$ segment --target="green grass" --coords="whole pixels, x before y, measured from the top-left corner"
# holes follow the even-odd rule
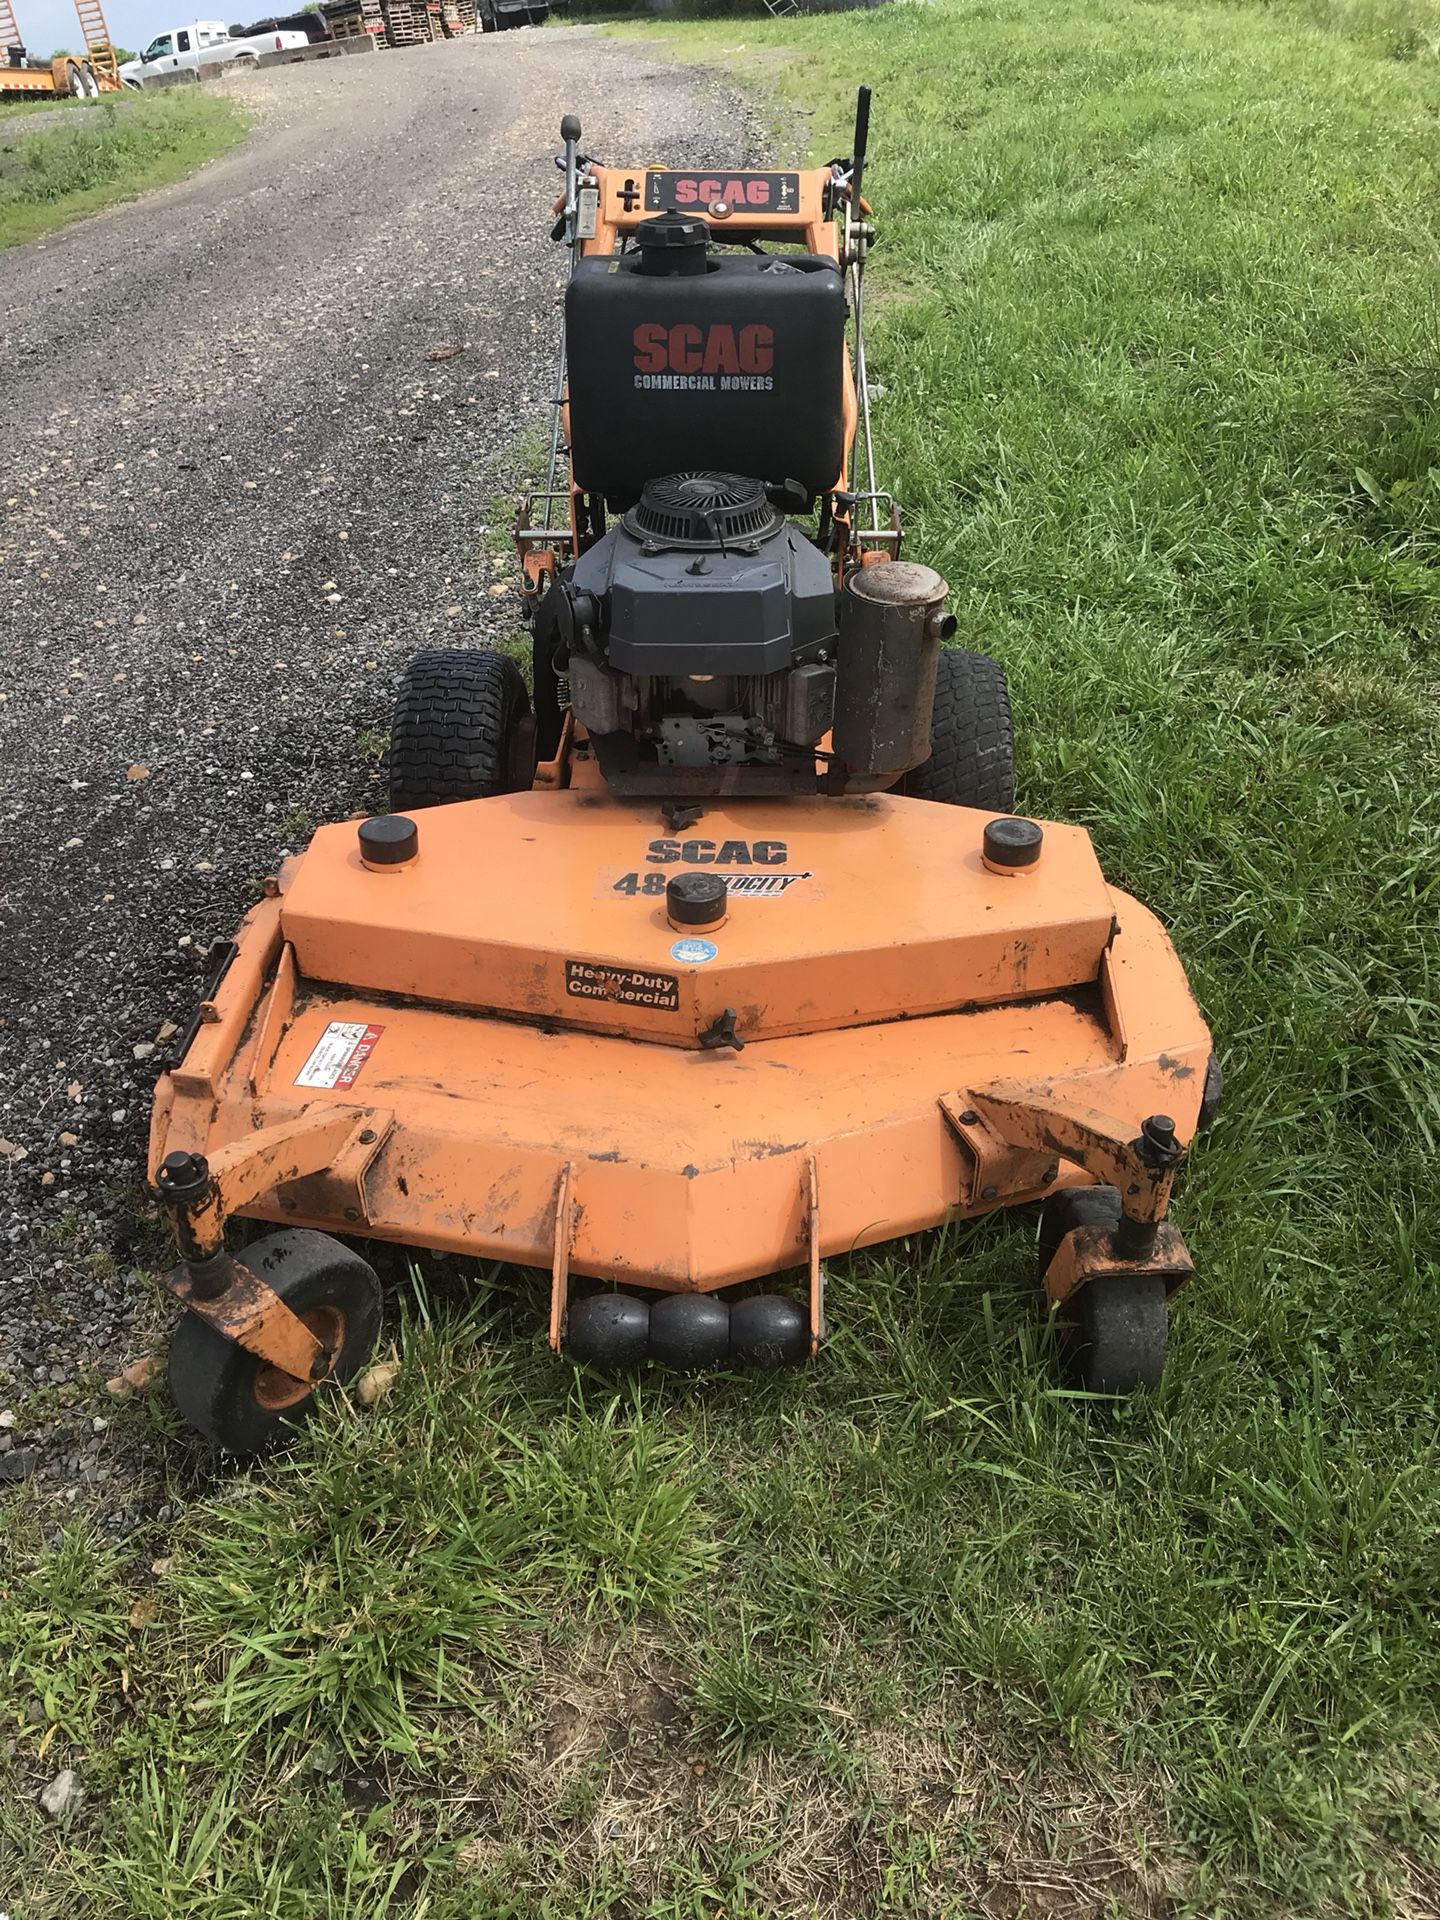
[[[243,138],[248,121],[233,102],[196,91],[173,90],[154,95],[135,94],[88,103],[63,126],[23,131],[24,110],[18,110],[0,143],[0,248],[33,239],[120,200],[179,179]]]
[[[1107,1412],[1060,1393],[1029,1312],[1025,1223],[1003,1218],[834,1265],[831,1347],[807,1377],[600,1385],[545,1359],[541,1282],[513,1274],[413,1290],[393,1329],[404,1366],[392,1397],[368,1417],[340,1405],[287,1461],[226,1478],[177,1443],[166,1497],[185,1513],[114,1551],[79,1530],[48,1547],[16,1504],[0,1599],[0,1902],[13,1918],[425,1915],[425,1920],[917,1915],[1400,1916],[1440,1909],[1437,1199],[1437,501],[1436,65],[1394,55],[1363,20],[1323,32],[1301,12],[1111,0],[948,0],[832,20],[666,30],[685,52],[751,66],[784,100],[816,102],[815,153],[843,151],[845,92],[860,77],[876,85],[873,362],[885,477],[906,501],[911,551],[947,572],[965,638],[1006,662],[1022,729],[1024,805],[1088,824],[1110,871],[1165,913],[1217,1032],[1229,1075],[1226,1112],[1176,1202],[1201,1272],[1177,1308],[1166,1385],[1147,1403]],[[24,1798],[60,1764],[76,1765],[91,1797],[62,1834]]]

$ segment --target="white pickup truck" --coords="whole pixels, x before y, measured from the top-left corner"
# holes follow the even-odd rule
[[[120,65],[120,78],[126,86],[139,87],[159,76],[186,69],[202,69],[236,60],[257,62],[261,54],[309,44],[304,32],[275,30],[242,38],[233,38],[224,22],[200,21],[157,34],[138,57]]]

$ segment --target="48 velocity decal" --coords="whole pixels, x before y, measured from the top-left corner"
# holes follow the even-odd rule
[[[782,871],[768,870],[725,873],[721,875],[731,897],[767,900],[780,899],[798,886],[806,897],[817,898],[822,891],[812,870]],[[653,869],[643,872],[606,869],[598,875],[594,891],[596,897],[619,896],[663,900],[669,875]]]

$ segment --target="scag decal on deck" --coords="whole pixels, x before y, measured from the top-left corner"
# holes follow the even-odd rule
[[[656,839],[649,843],[645,859],[651,864],[680,864],[688,867],[713,865],[723,867],[781,867],[789,860],[788,844],[782,840],[766,839],[751,841],[732,839],[718,842],[712,839],[691,838],[687,839]]]
[[[679,1010],[678,978],[674,975],[637,968],[568,959],[565,964],[566,995],[590,1000],[614,1002],[621,1005],[669,1010]]]
[[[736,173],[651,170],[645,173],[644,205],[646,212],[699,209],[707,209],[716,201],[724,201],[736,215],[747,211],[771,214],[795,213],[799,205],[799,174],[794,172],[770,173]],[[622,202],[629,197],[622,193]]]
[[[384,1030],[383,1026],[352,1022],[331,1022],[326,1028],[295,1080],[295,1086],[344,1090],[353,1086]]]

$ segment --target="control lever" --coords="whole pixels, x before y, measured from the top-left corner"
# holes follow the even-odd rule
[[[868,145],[868,134],[871,99],[871,87],[862,84],[858,90],[853,155],[850,183],[851,208],[856,219],[860,214],[861,189]]]
[[[552,238],[574,245],[577,207],[578,147],[582,130],[579,116],[567,113],[561,118],[560,133],[564,148],[562,162],[565,178],[564,201],[561,217],[552,233]]]

